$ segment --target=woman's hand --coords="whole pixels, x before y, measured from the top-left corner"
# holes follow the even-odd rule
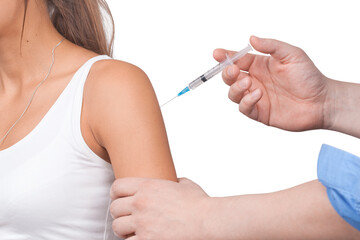
[[[268,125],[291,131],[300,131],[321,128],[327,128],[328,122],[327,100],[328,96],[328,84],[329,80],[320,72],[302,49],[276,40],[251,37],[250,41],[254,49],[262,53],[271,54],[268,56],[249,54],[237,61],[235,65],[230,66],[223,71],[223,78],[226,84],[230,85],[229,98],[234,102],[239,104],[239,110],[248,117]],[[218,61],[224,60],[226,52],[231,56],[234,52],[228,51],[221,49],[214,50],[214,58]]]

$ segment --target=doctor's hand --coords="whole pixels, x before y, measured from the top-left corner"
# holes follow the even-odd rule
[[[321,73],[302,49],[276,40],[251,37],[250,42],[254,49],[262,53],[271,54],[266,56],[253,54],[248,54],[239,60],[234,65],[230,66],[223,71],[223,79],[226,84],[230,85],[229,98],[234,102],[238,104],[240,112],[253,119],[268,125],[291,131],[300,131],[321,128],[328,128],[329,122],[328,99],[330,92],[328,87],[330,80]],[[234,52],[221,49],[214,50],[214,57],[217,61],[221,61],[225,59],[226,53],[231,56]]]
[[[180,240],[187,239],[202,239],[207,234],[204,228],[204,221],[207,213],[212,211],[209,206],[209,197],[196,183],[184,178],[179,179],[179,183],[165,180],[155,179],[129,178],[122,178],[115,181],[111,189],[111,197],[113,201],[110,207],[110,212],[114,219],[113,224],[114,233],[120,237],[133,240],[143,239],[150,240],[155,239],[159,240],[164,239]]]

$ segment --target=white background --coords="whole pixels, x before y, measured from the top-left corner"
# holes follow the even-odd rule
[[[360,83],[359,69],[360,39],[359,29],[360,17],[357,1],[313,1],[223,0],[184,0],[180,1],[140,0],[123,1],[119,0],[108,0],[115,22],[116,29],[114,57],[137,65],[147,73],[161,104],[176,94],[191,81],[216,64],[212,56],[213,49],[220,48],[239,50],[246,46],[251,35],[278,39],[303,48],[321,71],[327,76],[335,79]],[[177,99],[162,109],[173,157],[179,177],[187,177],[200,184],[210,196],[220,196],[270,192],[294,186],[316,178],[317,158],[322,143],[326,143],[360,155],[360,140],[343,134],[322,130],[294,133],[272,128],[250,120],[238,112],[237,105],[227,99],[228,88],[218,75],[197,89]]]

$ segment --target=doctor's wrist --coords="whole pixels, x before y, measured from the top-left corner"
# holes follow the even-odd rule
[[[202,238],[198,238],[201,239],[215,240],[222,239],[239,239],[239,233],[243,232],[242,229],[242,225],[239,219],[247,216],[243,214],[242,205],[238,195],[237,197],[209,197],[206,202],[204,209],[207,209],[206,213],[203,216],[203,222],[201,234]]]
[[[338,85],[335,80],[328,78],[326,78],[327,85],[326,90],[326,95],[325,100],[323,106],[323,124],[322,128],[325,129],[330,130],[334,130],[334,121],[336,113],[336,109],[335,105],[337,104],[336,101],[337,89]]]
[[[202,218],[203,220],[199,239],[206,239],[211,240],[220,239],[224,237],[222,231],[223,227],[221,225],[226,223],[225,219],[221,218],[224,213],[224,205],[223,198],[209,197],[208,197],[204,203],[203,208],[204,212]]]
[[[324,104],[324,124],[323,128],[351,135],[360,138],[360,127],[357,123],[360,118],[360,111],[358,111],[358,104],[360,101],[360,84],[339,81],[328,79],[326,100]]]

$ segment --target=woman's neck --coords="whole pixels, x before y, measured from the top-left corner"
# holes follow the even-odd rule
[[[21,28],[22,24],[22,17],[19,21],[18,30],[0,35],[0,94],[8,94],[13,95],[27,88],[38,84],[45,75],[51,63],[52,57],[52,49],[62,38],[62,37],[53,26],[47,13],[46,9],[42,6],[37,5],[35,1],[29,1],[25,22],[22,40],[20,45]],[[57,50],[58,52],[60,49],[60,45]]]

